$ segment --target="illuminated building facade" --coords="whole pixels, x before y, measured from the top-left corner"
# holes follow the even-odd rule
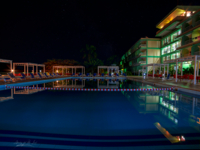
[[[191,55],[199,55],[200,29],[200,6],[177,6],[165,17],[158,23],[156,27],[160,30],[156,32],[156,37],[161,37],[161,63],[167,62],[169,60],[177,59],[177,58],[190,56]],[[191,62],[184,62],[183,64],[183,68],[187,68],[191,66]],[[170,65],[174,71],[174,65],[175,63],[171,63]]]
[[[121,59],[120,66],[123,72],[125,72],[129,71],[133,73],[137,72],[142,69],[142,65],[145,65],[151,63],[160,63],[160,38],[149,38],[145,37],[147,38],[142,38],[137,41],[122,57]]]
[[[155,26],[159,29],[156,34],[156,38],[142,38],[133,45],[122,57],[120,62],[120,66],[123,72],[131,71],[133,73],[138,73],[142,70],[141,66],[145,64],[156,63],[169,63],[168,60],[174,60],[181,57],[186,57],[192,55],[200,55],[200,6],[180,6],[178,5],[166,16]],[[194,64],[190,61],[190,62],[182,62],[182,68],[187,68]],[[174,68],[175,64],[174,62],[170,62],[170,69],[174,70],[177,68]],[[153,69],[148,67],[148,71]],[[144,70],[146,72],[147,70]]]

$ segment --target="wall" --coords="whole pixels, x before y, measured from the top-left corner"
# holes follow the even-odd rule
[[[159,50],[155,49],[148,49],[148,56],[160,56],[160,50],[158,49]]]
[[[160,48],[161,44],[160,46],[160,41],[148,41],[148,47]]]

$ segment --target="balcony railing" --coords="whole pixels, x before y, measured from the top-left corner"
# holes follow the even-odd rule
[[[192,40],[192,39],[190,39],[186,41],[185,40],[184,45],[194,42]]]
[[[184,29],[184,32],[194,27],[191,25],[187,27]]]
[[[196,23],[195,21],[195,26],[199,25],[200,24],[200,20],[199,19]]]
[[[140,47],[146,47],[146,44],[140,44]]]
[[[140,64],[146,64],[146,61],[139,61]]]

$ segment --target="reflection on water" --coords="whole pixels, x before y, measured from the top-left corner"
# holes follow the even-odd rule
[[[178,127],[186,127],[187,125],[191,126],[196,131],[200,132],[200,99],[199,97],[191,96],[185,95],[187,94],[178,93],[170,91],[144,91],[138,92],[132,93],[134,92],[126,92],[122,91],[123,95],[129,100],[138,111],[139,112],[145,114],[150,113],[154,113],[156,119],[160,118],[159,121],[166,125],[165,121],[164,123],[163,117],[168,120],[171,125],[167,125],[169,127],[173,126],[173,128]],[[129,86],[136,86],[136,85],[140,88],[152,88],[152,86],[136,82],[133,81],[131,85],[130,82],[128,85],[124,84],[120,85],[123,87]]]
[[[187,142],[195,135],[189,136],[188,133],[192,133],[199,134],[200,130],[200,102],[199,97],[186,95],[186,94],[169,91],[146,91],[128,92],[124,91],[118,92],[108,92],[60,91],[49,91],[38,89],[8,89],[4,91],[0,91],[1,110],[0,115],[2,119],[0,125],[0,129],[19,130],[26,129],[26,131],[37,132],[51,131],[55,133],[69,134],[87,134],[91,131],[90,135],[102,134],[117,135],[127,135],[131,136],[140,134],[147,135],[146,131],[151,129],[150,135],[161,134],[164,139],[173,144],[183,142]],[[75,79],[73,80],[64,80],[36,85],[30,86],[31,87],[47,87],[84,88],[129,88],[133,89],[144,88],[154,88],[152,86],[133,81],[119,80],[95,80],[88,80]],[[135,136],[133,140],[139,140]],[[7,116],[2,115],[6,113]]]

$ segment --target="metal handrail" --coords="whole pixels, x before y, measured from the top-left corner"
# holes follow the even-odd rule
[[[187,27],[184,29],[184,32],[194,27],[191,25]]]
[[[192,40],[192,39],[190,39],[186,41],[185,40],[184,45],[194,42]]]
[[[199,20],[195,22],[195,26],[196,26],[200,24],[200,20]]]

